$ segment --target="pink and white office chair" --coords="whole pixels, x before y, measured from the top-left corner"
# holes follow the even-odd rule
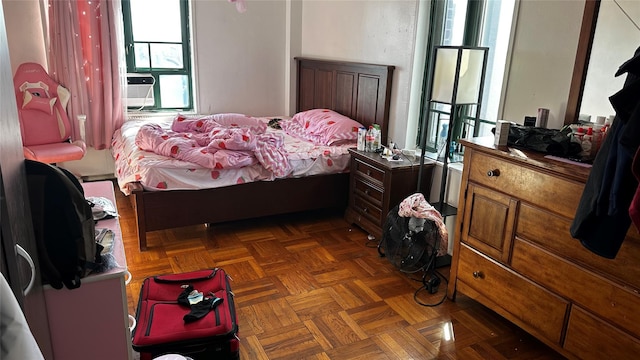
[[[14,84],[21,130],[24,154],[24,158],[47,163],[55,163],[82,159],[86,151],[86,143],[82,140],[71,141],[71,123],[65,109],[70,98],[70,92],[55,81],[49,76],[42,66],[36,63],[23,63],[18,68],[14,76]],[[81,133],[83,133],[84,123],[79,123]]]

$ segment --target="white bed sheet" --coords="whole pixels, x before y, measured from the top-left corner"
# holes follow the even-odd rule
[[[195,164],[159,155],[151,152],[140,150],[135,144],[135,138],[139,128],[146,123],[157,123],[166,129],[170,129],[174,116],[127,120],[114,134],[111,151],[115,161],[115,173],[120,189],[129,196],[128,183],[139,181],[146,190],[190,190],[229,186],[249,182],[275,180],[275,176],[259,164],[239,169],[220,170],[203,168]],[[350,156],[347,149],[354,148],[355,144],[347,144],[336,146],[319,146],[307,141],[292,137],[279,130],[268,128],[268,132],[278,132],[284,135],[286,152],[293,169],[289,177],[300,177],[323,174],[349,172]],[[274,117],[259,118],[266,122]]]

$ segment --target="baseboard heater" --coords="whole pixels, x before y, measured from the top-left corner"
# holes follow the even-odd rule
[[[148,106],[153,106],[155,103],[153,87],[155,83],[155,80],[151,74],[127,73],[127,96],[126,103],[128,108],[138,108]]]

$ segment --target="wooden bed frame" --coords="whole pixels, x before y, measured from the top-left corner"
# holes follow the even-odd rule
[[[255,182],[218,188],[195,190],[145,191],[140,183],[129,183],[130,196],[136,216],[139,247],[142,252],[147,249],[146,232],[209,223],[216,223],[324,208],[346,208],[348,199],[349,179],[348,173],[320,175],[298,178],[290,178]],[[329,108],[358,121],[364,125],[379,124],[382,130],[382,142],[386,144],[391,86],[394,67],[390,66],[303,58],[296,58],[297,68],[297,100],[296,112],[317,108]],[[224,204],[225,212],[215,211],[216,204]]]

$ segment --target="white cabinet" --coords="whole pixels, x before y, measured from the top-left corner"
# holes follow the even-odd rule
[[[58,290],[45,286],[45,297],[54,356],[56,360],[82,360],[87,359],[98,360],[133,359],[129,328],[128,309],[125,287],[125,277],[127,273],[126,259],[123,246],[119,220],[116,218],[101,220],[97,223],[96,228],[110,228],[115,234],[113,254],[117,265],[108,271],[83,278],[79,288],[71,290],[64,288]],[[115,203],[115,197],[113,183],[109,181],[83,183],[86,196],[105,197]]]

